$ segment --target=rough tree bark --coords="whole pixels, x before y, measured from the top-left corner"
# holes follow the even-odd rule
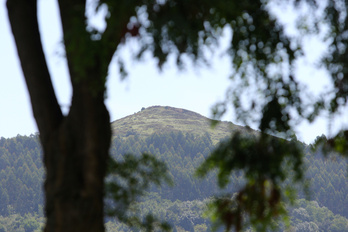
[[[67,58],[73,90],[73,96],[69,113],[65,116],[62,112],[55,95],[42,47],[37,19],[37,0],[8,0],[7,5],[10,22],[22,68],[31,100],[33,112],[39,130],[44,156],[44,162],[46,169],[46,178],[44,187],[45,193],[45,212],[47,220],[44,232],[75,231],[93,232],[104,231],[103,214],[103,202],[104,180],[111,135],[110,121],[108,112],[104,104],[105,80],[107,65],[101,65],[94,53],[95,49],[90,44],[86,43],[87,34],[85,30],[85,1],[59,0]],[[91,48],[90,52],[86,47]]]

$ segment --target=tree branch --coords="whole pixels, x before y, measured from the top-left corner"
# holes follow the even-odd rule
[[[86,4],[85,0],[77,0],[73,1],[69,0],[58,0],[62,26],[67,61],[69,68],[70,76],[73,86],[77,80],[85,77],[89,66],[93,66],[93,63],[90,62],[94,60],[93,53],[93,45],[90,40],[90,36],[86,30],[86,23],[85,10]]]
[[[116,50],[118,45],[121,43],[123,36],[122,32],[123,32],[122,28],[120,24],[121,23],[116,23],[109,20],[109,22],[102,36],[101,43],[103,47],[104,51],[104,57],[105,61],[109,64]],[[124,23],[127,24],[127,21]]]
[[[8,14],[19,57],[29,93],[32,105],[33,113],[38,126],[41,137],[41,139],[47,139],[51,132],[57,128],[63,119],[63,114],[56,98],[42,47],[37,19],[37,0],[8,0],[7,3]]]
[[[129,21],[132,16],[136,15],[135,7],[133,1],[123,1],[115,2],[117,1],[108,3],[108,5],[110,12],[110,16],[107,20],[107,26],[103,34],[102,33],[101,43],[103,47],[104,51],[103,57],[105,61],[109,64],[119,44],[122,43],[128,30],[127,25]]]

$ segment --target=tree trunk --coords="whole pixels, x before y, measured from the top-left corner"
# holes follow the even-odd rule
[[[72,232],[80,231],[89,232],[87,231],[95,232],[104,231],[103,211],[104,180],[111,134],[110,130],[109,115],[103,103],[85,94],[80,100],[73,100],[73,104],[69,114],[63,121],[60,127],[50,139],[49,143],[43,144],[44,150],[44,161],[46,168],[47,174],[45,182],[46,206],[46,211],[47,223],[45,228],[45,232],[57,231]]]

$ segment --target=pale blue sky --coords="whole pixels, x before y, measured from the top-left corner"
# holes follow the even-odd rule
[[[211,68],[190,68],[182,72],[178,71],[173,63],[166,65],[163,72],[159,73],[155,65],[155,61],[149,57],[146,61],[140,63],[128,62],[129,74],[127,80],[121,81],[117,73],[115,63],[111,64],[108,82],[108,97],[106,101],[112,121],[139,111],[143,107],[157,105],[178,107],[194,111],[208,117],[211,115],[211,106],[219,100],[223,100],[227,87],[231,84],[227,76],[232,72],[227,58],[219,58],[223,48],[221,48],[215,53]],[[0,0],[0,68],[0,137],[12,137],[18,134],[28,135],[37,131],[35,123],[31,112],[30,103],[17,56],[11,32],[9,27],[5,5],[5,0]],[[61,55],[61,36],[56,1],[50,0],[39,0],[39,20],[44,48],[58,99],[64,111],[68,111],[71,93],[65,62]],[[310,127],[304,124],[298,128],[298,138],[308,143],[317,136],[327,132],[327,125],[323,120],[319,120],[316,124]],[[322,88],[325,78],[323,74],[318,74],[316,69],[310,68],[304,63],[299,70],[299,75],[305,78],[313,89]],[[318,52],[318,47],[311,42],[308,46],[309,54]],[[133,45],[122,50],[121,54],[128,58]],[[223,119],[233,122],[233,118],[230,114]],[[313,81],[314,75],[317,80],[324,79],[324,81]],[[321,82],[321,87],[316,83]]]

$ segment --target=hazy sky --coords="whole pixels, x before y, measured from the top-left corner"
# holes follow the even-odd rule
[[[178,71],[173,64],[166,65],[162,73],[158,72],[155,61],[149,57],[142,63],[128,62],[129,74],[127,80],[121,81],[116,69],[116,63],[111,64],[108,81],[107,106],[110,112],[112,121],[139,111],[143,107],[147,107],[155,105],[170,106],[188,109],[209,117],[212,105],[218,101],[223,99],[227,88],[231,84],[228,78],[231,69],[227,57],[220,58],[224,46],[222,42],[222,48],[215,52],[214,58],[210,68],[190,68],[185,71]],[[5,0],[0,0],[0,91],[0,137],[12,137],[18,134],[28,135],[37,131],[30,107],[30,102],[23,78],[8,21],[5,5]],[[61,33],[56,2],[52,0],[39,0],[39,21],[44,48],[58,99],[64,112],[68,111],[71,93],[65,62],[62,56]],[[308,143],[312,141],[318,135],[328,133],[326,123],[320,119],[316,124],[310,127],[304,124],[298,128],[298,138]],[[304,63],[299,70],[299,74],[308,78],[308,83],[312,83],[317,70],[306,68]],[[128,48],[123,49],[120,54],[126,57],[130,57],[130,52],[135,44],[131,44]],[[309,54],[312,50],[314,54],[318,49],[309,45]],[[223,119],[233,121],[233,117],[229,115]],[[309,84],[310,88],[320,88],[314,84]]]

